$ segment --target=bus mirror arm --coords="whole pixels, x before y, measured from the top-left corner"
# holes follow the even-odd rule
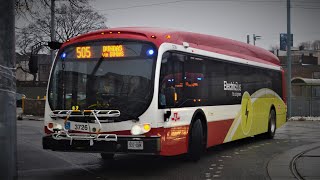
[[[171,108],[170,110],[165,112],[164,115],[164,119],[165,123],[167,120],[168,122],[171,115]]]

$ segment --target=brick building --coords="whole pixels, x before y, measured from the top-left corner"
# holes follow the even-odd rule
[[[291,111],[293,116],[320,116],[319,105],[320,107],[320,84],[319,86],[320,80],[320,51],[313,51],[304,50],[300,51],[292,51],[292,75],[291,73],[292,81],[292,107]],[[280,61],[281,65],[287,72],[287,63],[286,65],[287,60],[285,54],[286,52],[282,53],[278,53]]]
[[[320,51],[310,51],[304,50],[302,51],[292,51],[292,73],[291,77],[298,77],[309,78],[320,79]],[[280,59],[280,63],[282,67],[286,70],[287,66],[286,61],[287,63],[285,52],[283,52],[279,54],[278,58]]]
[[[16,54],[16,65],[17,69],[16,74],[17,81],[32,81],[33,79],[33,75],[25,71],[29,71],[28,62],[29,64],[29,55],[21,55],[17,53]],[[51,61],[51,56],[49,55],[43,54],[39,54],[38,57],[38,70],[37,77],[36,81],[47,82],[49,77],[52,62]],[[17,67],[22,67],[22,69],[20,68]]]

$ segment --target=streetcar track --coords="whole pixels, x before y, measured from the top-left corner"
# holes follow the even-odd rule
[[[316,146],[318,147],[315,147],[311,149],[306,150],[298,154],[291,160],[290,165],[290,169],[293,175],[299,180],[305,180],[302,176],[297,169],[296,164],[297,159],[298,159],[304,155],[305,154],[311,151],[320,147],[320,146]],[[308,157],[310,156],[306,156],[304,157]]]

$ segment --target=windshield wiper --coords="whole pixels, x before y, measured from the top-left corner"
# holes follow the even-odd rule
[[[95,75],[96,72],[100,66],[104,58],[105,57],[101,56],[94,68],[90,75],[90,76]]]

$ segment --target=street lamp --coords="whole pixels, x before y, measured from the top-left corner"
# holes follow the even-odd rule
[[[253,34],[253,43],[255,46],[255,41],[261,39],[261,36],[260,36]]]

